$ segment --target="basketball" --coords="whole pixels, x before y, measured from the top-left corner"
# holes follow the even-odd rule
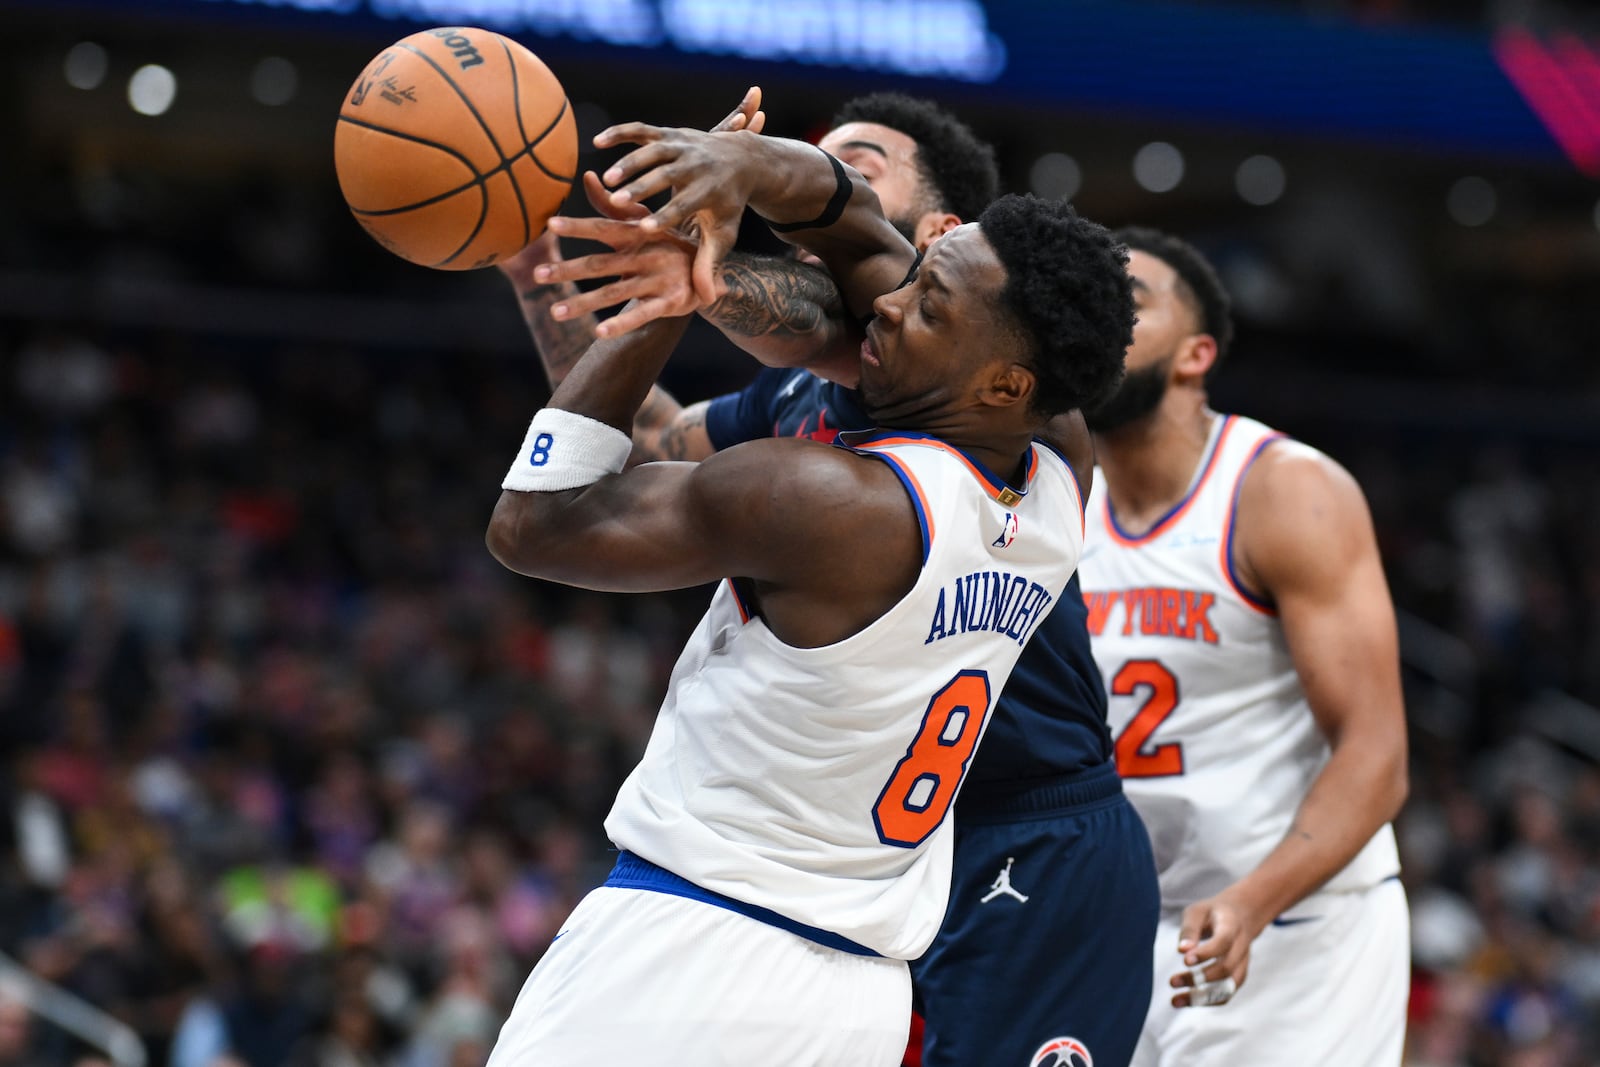
[[[391,252],[420,265],[449,271],[482,268],[518,252],[539,236],[568,193],[576,168],[578,131],[561,83],[537,56],[513,40],[484,29],[451,27],[426,30],[407,36],[379,53],[359,75],[342,105],[335,133],[335,163],[340,188],[350,211],[371,236]]]

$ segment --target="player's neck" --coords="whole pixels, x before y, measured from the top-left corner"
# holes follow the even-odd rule
[[[1217,414],[1207,406],[1204,393],[1181,394],[1173,391],[1149,417],[1096,438],[1097,459],[1120,524],[1136,531],[1148,527],[1182,500],[1191,485],[1210,438]]]

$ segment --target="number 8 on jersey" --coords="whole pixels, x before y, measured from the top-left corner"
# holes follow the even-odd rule
[[[873,813],[880,839],[886,844],[912,849],[919,845],[940,825],[948,812],[989,713],[991,692],[986,670],[962,670],[933,696],[918,732],[881,793]]]

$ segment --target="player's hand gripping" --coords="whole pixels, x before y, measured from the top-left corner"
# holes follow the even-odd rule
[[[691,218],[680,228],[640,224],[651,217],[649,210],[632,199],[611,193],[591,171],[583,176],[586,195],[601,218],[552,218],[551,233],[608,244],[615,250],[564,261],[557,255],[529,265],[540,284],[613,277],[619,280],[553,306],[552,315],[565,320],[632,300],[634,304],[597,327],[597,336],[619,336],[656,318],[688,315],[711,303],[696,286],[693,273],[705,245],[696,239],[699,221]],[[746,131],[759,135],[767,118],[760,108],[762,95],[759,86],[750,88],[739,105],[711,130],[712,134]],[[724,250],[709,269],[716,271]]]
[[[687,129],[660,127],[642,123],[624,123],[601,132],[593,142],[600,148],[632,143],[640,146],[607,169],[603,176],[612,204],[620,208],[638,204],[660,192],[672,191],[670,202],[640,223],[645,231],[695,229],[701,240],[694,264],[694,288],[704,303],[713,303],[721,294],[718,266],[736,240],[739,223],[752,191],[750,185],[754,175],[732,135],[759,133],[765,117],[759,109],[759,88],[751,88],[755,98],[752,108],[749,93],[739,111],[749,110],[749,118],[737,126],[725,122],[709,133]]]
[[[1172,976],[1168,985],[1179,991],[1171,998],[1174,1007],[1211,1006],[1227,1003],[1244,983],[1248,973],[1251,944],[1266,924],[1250,911],[1230,898],[1225,892],[1190,905],[1183,913],[1177,947],[1185,968]]]

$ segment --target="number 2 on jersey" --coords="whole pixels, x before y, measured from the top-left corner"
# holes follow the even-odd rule
[[[961,670],[931,698],[919,731],[883,789],[873,811],[879,837],[885,843],[911,849],[922,843],[945,818],[983,729],[990,705],[990,686],[986,670]]]
[[[1119,772],[1123,778],[1162,777],[1184,774],[1184,758],[1181,744],[1174,742],[1146,747],[1152,736],[1177,706],[1179,697],[1177,678],[1157,660],[1130,660],[1112,678],[1110,692],[1117,696],[1134,696],[1142,687],[1150,691],[1143,705],[1128,723],[1115,742],[1115,756]]]

